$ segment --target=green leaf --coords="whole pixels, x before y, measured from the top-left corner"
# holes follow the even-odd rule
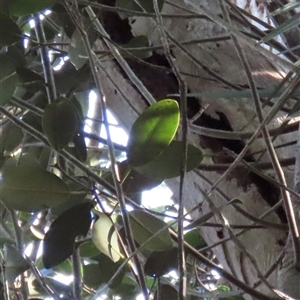
[[[145,274],[156,278],[164,275],[168,273],[173,270],[178,268],[178,248],[175,248],[175,247],[168,250],[156,252],[155,251],[151,253],[149,257],[148,257],[144,266]]]
[[[69,46],[68,54],[71,62],[76,68],[78,70],[85,65],[88,60],[88,54],[83,40],[80,31],[76,28],[72,36]],[[85,20],[85,28],[88,35],[88,39],[91,47],[92,47],[95,40],[96,40],[96,36],[93,25],[89,20]]]
[[[161,220],[141,210],[134,210],[129,212],[130,222],[133,234],[134,239],[141,245],[147,243],[143,246],[147,249],[154,251],[160,251],[167,250],[172,248],[172,243],[170,234],[167,228],[167,224]]]
[[[10,45],[17,42],[21,41],[22,35],[22,33],[20,29],[16,23],[7,15],[1,12],[0,13],[0,48]]]
[[[148,164],[150,162],[164,151],[170,143],[174,137],[178,127],[180,114],[179,111],[179,107],[177,101],[169,99],[165,99],[156,103],[145,110],[134,123],[129,135],[129,140],[127,148],[127,157],[129,162],[132,167],[137,167]]]
[[[27,165],[22,165],[24,166],[13,167],[3,170],[1,186],[0,193],[1,191],[1,200],[8,206],[17,210],[30,212],[33,211],[39,211],[51,208],[69,199],[70,193],[68,186],[58,177],[52,173],[45,170],[39,167]]]
[[[100,254],[98,258],[98,264],[90,264],[83,267],[84,271],[83,282],[88,286],[92,288],[98,288],[101,284],[105,284],[109,282],[112,277],[116,272],[119,268],[123,261],[121,260],[115,263],[108,257],[104,254]],[[126,267],[121,271],[109,286],[111,288],[116,288],[120,285],[125,274]]]
[[[48,139],[51,146],[58,151],[62,149],[66,146],[73,140],[76,131],[79,125],[78,122],[77,113],[74,107],[67,99],[63,97],[59,97],[55,103],[50,104],[45,108],[42,121],[43,128],[44,132]]]
[[[184,234],[184,239],[188,244],[196,249],[200,249],[206,247],[207,245],[206,243],[200,234],[199,230],[197,229],[193,229]]]
[[[118,240],[114,224],[112,222],[106,215],[98,211],[93,211],[100,217],[94,224],[92,230],[92,239],[95,245],[101,252],[109,257],[112,261],[117,262],[121,257],[121,253],[119,247]]]
[[[1,126],[1,132],[0,147],[0,151],[1,155],[5,151],[9,153],[15,150],[17,146],[19,146],[21,142],[23,137],[23,133],[21,128],[10,122],[7,122]]]
[[[4,246],[3,253],[4,251],[5,270],[7,279],[10,284],[14,284],[13,283],[17,276],[18,276],[30,268],[29,264],[25,259],[19,252],[19,251],[9,244],[5,244]]]
[[[122,8],[129,10],[139,11],[140,12],[144,11],[146,12],[153,13],[155,12],[152,0],[117,0],[116,2],[116,6]],[[128,18],[129,16],[133,16],[134,14],[129,13],[119,12],[120,17],[123,18]],[[158,5],[160,12],[162,8],[164,3],[164,0],[158,0]]]
[[[8,103],[10,100],[19,82],[19,78],[17,74],[15,73],[13,73],[0,80],[0,92],[1,90],[0,97],[0,105],[2,105],[2,106]],[[1,36],[0,38],[1,40]]]
[[[161,184],[162,180],[163,179],[151,179],[147,177],[132,169],[130,171],[130,166],[129,166],[127,161],[123,161],[118,165],[119,167],[119,171],[122,184],[123,192],[128,195],[129,194],[133,194],[141,192],[147,190],[151,189]],[[126,179],[123,181],[124,177]]]
[[[17,2],[16,0],[12,6],[11,11],[11,13],[15,16],[23,16],[36,13],[51,7],[56,1],[54,0],[17,0]]]
[[[161,154],[148,164],[144,166],[135,168],[138,172],[145,176],[149,178],[160,179],[166,179],[175,177],[180,176],[181,170],[181,162],[183,155],[183,143],[180,141],[172,141],[166,149]],[[197,148],[189,144],[187,149],[186,172],[190,171],[196,168],[201,162],[203,158],[202,152]]]
[[[82,244],[81,244],[79,248],[80,254],[80,256],[86,258],[93,257],[100,254],[99,250],[95,245],[93,242],[86,242]]]
[[[76,236],[80,235],[85,236],[90,228],[91,220],[91,214],[90,212],[93,206],[90,202],[86,202],[75,206],[61,214],[51,225],[49,229],[45,235],[43,243],[43,252],[42,256],[44,267],[47,269],[57,266],[65,260],[71,255],[72,255],[75,249],[74,244]]]
[[[178,293],[176,289],[170,285],[164,284],[159,287],[160,288],[159,297],[158,296],[157,292],[155,293],[154,300],[165,300],[178,299]]]
[[[133,48],[148,47],[149,45],[149,41],[147,36],[142,35],[134,37],[126,44],[121,46],[124,48]],[[144,59],[148,58],[152,56],[152,51],[138,51],[130,50],[130,53],[135,56],[141,59]]]

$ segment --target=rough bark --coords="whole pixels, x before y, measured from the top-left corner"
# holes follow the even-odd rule
[[[247,87],[247,80],[231,41],[222,41],[201,43],[183,46],[205,66],[201,67],[178,48],[172,48],[172,54],[177,65],[181,71],[199,77],[184,76],[190,92],[208,92],[214,90],[224,90],[227,86],[206,72],[211,70],[235,86],[242,88]],[[205,112],[194,124],[205,127],[230,131],[255,131],[259,125],[251,99],[226,99],[215,97],[201,96],[203,97],[188,99],[189,117],[195,115],[201,107],[209,106]],[[217,187],[230,199],[239,197],[243,202],[242,208],[257,218],[280,200],[280,193],[278,187],[243,167],[239,167]],[[113,60],[104,60],[102,65],[127,98],[123,97],[112,84],[107,75],[103,74],[103,81],[108,105],[128,130],[138,115],[149,105]],[[286,242],[287,232],[275,229],[252,229],[239,236],[239,239],[256,261],[261,273],[265,274],[278,258]],[[177,42],[228,35],[228,31],[206,18],[164,18],[165,28]],[[257,272],[248,257],[231,240],[214,248],[214,252],[222,266],[238,278],[251,286],[258,282]],[[284,65],[260,54],[254,49],[241,42],[251,66],[257,88],[273,88],[289,70]],[[175,77],[168,72],[149,67],[128,59],[130,65],[145,85],[157,100],[167,97],[167,94],[179,92]],[[200,204],[199,208],[191,215],[195,220],[211,210],[201,191],[209,191],[210,185],[194,171],[186,175],[184,201],[187,211]],[[300,299],[299,280],[299,273],[288,265],[280,262],[268,278],[271,285],[295,298]],[[229,141],[200,136],[190,133],[189,138],[190,142],[199,147],[206,153],[216,154],[222,152],[224,147],[238,154],[244,146],[246,141]],[[155,21],[149,18],[135,17],[131,24],[133,35],[147,35],[153,45],[161,45],[161,38]],[[205,228],[198,228],[209,246],[228,236],[226,229]],[[251,224],[251,221],[238,212],[234,206],[229,206],[221,211],[230,224]],[[239,6],[255,12],[258,17],[265,17],[265,6],[262,6],[262,1],[236,1]],[[190,1],[214,14],[221,16],[219,1],[196,1]],[[259,138],[250,146],[247,156],[249,162],[255,161],[259,155],[250,154],[265,149],[263,138]],[[265,220],[280,224],[285,222],[285,215],[282,208],[266,216]],[[279,149],[277,153],[280,159],[294,156],[294,148],[290,146]],[[204,163],[209,164],[230,162],[230,159],[213,155],[212,157],[206,156]],[[200,170],[201,174],[213,183],[221,176],[222,172],[205,172]],[[215,191],[210,197],[217,208],[227,202]],[[163,13],[168,14],[182,13],[183,11],[165,2]],[[269,128],[280,125],[285,115],[282,111],[268,124]],[[176,198],[178,194],[179,179],[166,181]],[[276,139],[275,145],[292,140],[292,134],[285,134]],[[157,55],[148,61],[164,66],[168,65],[162,57]],[[288,167],[285,172],[289,185],[293,187],[293,172]],[[171,2],[194,11],[193,7],[181,0]],[[257,288],[266,294],[274,296],[268,287],[262,284]],[[100,41],[97,45],[98,51],[107,47]],[[266,153],[260,161],[269,161]],[[264,110],[265,114],[271,109],[268,105]],[[275,176],[270,169],[266,174]],[[244,23],[238,23],[248,30]],[[213,221],[220,222],[217,216]],[[240,22],[237,18],[234,22]]]

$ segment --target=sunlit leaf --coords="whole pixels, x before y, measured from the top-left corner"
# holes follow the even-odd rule
[[[130,222],[133,234],[134,239],[141,245],[145,243],[144,247],[149,250],[158,251],[168,250],[168,249],[172,248],[172,243],[170,234],[167,228],[164,228],[168,225],[161,220],[141,210],[134,210],[129,212]]]
[[[11,13],[15,16],[23,16],[31,14],[33,14],[51,7],[56,1],[54,0],[16,0],[12,6],[11,11]]]
[[[67,99],[63,97],[59,97],[55,103],[50,104],[45,108],[42,121],[43,127],[44,132],[48,139],[52,147],[57,150],[61,150],[71,142],[74,137],[76,131],[78,127],[78,120],[76,111],[71,103]]]
[[[163,152],[147,165],[135,168],[138,172],[145,176],[149,178],[160,179],[158,178],[165,179],[172,178],[180,176],[181,170],[181,162],[183,155],[183,143],[179,141],[172,141],[169,145]],[[202,152],[197,148],[192,145],[188,144],[187,153],[186,167],[186,171],[188,172],[196,168],[201,162],[203,158]]]
[[[20,41],[22,37],[22,33],[20,29],[16,23],[7,15],[1,12],[0,13],[0,48],[7,46]]]
[[[86,202],[75,206],[61,214],[51,225],[49,229],[45,235],[43,242],[43,252],[42,256],[44,267],[48,269],[57,266],[65,260],[72,255],[75,249],[74,245],[75,239],[78,235],[85,236],[90,228],[91,220],[91,214],[90,212],[93,206],[90,202]]]
[[[39,167],[26,165],[16,167],[6,168],[3,172],[1,186],[1,200],[8,206],[14,209],[22,211],[41,211],[55,206],[69,199],[70,193],[68,186],[58,177],[52,173],[45,170]]]
[[[96,211],[99,218],[94,224],[92,230],[92,239],[95,245],[101,252],[109,257],[112,261],[117,262],[121,256],[119,247],[118,240],[114,225],[110,219],[104,214],[98,211]]]
[[[128,161],[131,166],[136,167],[148,164],[150,162],[164,151],[173,139],[179,124],[179,116],[180,116],[178,103],[174,100],[167,99],[158,102],[146,109],[138,118],[134,123],[130,132],[127,150],[127,155]]]

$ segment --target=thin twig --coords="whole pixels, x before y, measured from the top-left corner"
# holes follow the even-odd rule
[[[55,81],[54,80],[53,71],[50,60],[47,46],[41,45],[40,50],[41,60],[43,68],[48,98],[48,102],[53,103],[57,97]],[[35,25],[35,30],[38,42],[41,44],[46,43],[46,39],[42,23],[38,14],[37,13],[34,17]]]
[[[181,126],[182,133],[181,137],[183,144],[183,149],[181,159],[181,167],[179,189],[179,196],[178,203],[179,207],[178,212],[178,264],[179,268],[178,270],[180,280],[179,285],[178,299],[182,300],[186,299],[186,290],[187,286],[186,267],[184,247],[184,236],[183,217],[184,213],[183,192],[186,171],[187,153],[187,139],[188,133],[187,110],[187,100],[186,96],[187,92],[187,86],[180,73],[179,67],[175,64],[170,52],[170,48],[167,37],[166,32],[164,28],[163,19],[159,10],[158,4],[157,0],[153,0],[154,10],[156,14],[156,18],[160,32],[162,41],[164,48],[164,52],[169,63],[175,75],[179,85],[180,97]]]
[[[246,56],[236,36],[232,35],[233,42],[241,63],[245,71],[250,89],[252,94],[256,112],[259,121],[261,124],[264,120],[264,118],[259,96],[252,74],[250,65]],[[281,192],[290,229],[290,233],[292,238],[294,250],[294,262],[296,266],[300,267],[300,247],[299,232],[295,218],[295,214],[291,200],[290,195],[286,190],[281,188]],[[278,158],[272,143],[267,127],[263,124],[262,131],[263,136],[268,152],[268,153],[279,182],[283,185],[287,185],[283,171],[278,160]],[[222,0],[220,2],[223,12],[225,20],[229,23],[231,22],[227,9]],[[230,35],[232,33],[229,31]]]

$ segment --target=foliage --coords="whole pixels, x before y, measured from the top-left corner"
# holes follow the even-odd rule
[[[170,272],[178,269],[178,241],[176,235],[176,221],[170,221],[173,215],[165,213],[166,208],[147,210],[141,206],[140,200],[142,192],[159,185],[163,180],[182,176],[197,167],[203,159],[202,151],[178,138],[182,115],[178,99],[161,99],[146,109],[135,121],[129,134],[129,141],[126,149],[117,150],[119,145],[112,145],[111,140],[93,136],[97,142],[101,139],[102,145],[96,148],[88,144],[84,130],[89,100],[87,95],[96,85],[92,76],[94,67],[91,51],[96,40],[103,37],[94,27],[95,20],[89,19],[83,5],[74,13],[69,5],[50,0],[15,0],[11,5],[9,1],[2,1],[3,10],[0,14],[0,72],[1,136],[0,147],[1,161],[0,209],[1,213],[0,236],[2,281],[0,299],[9,300],[18,295],[24,299],[36,299],[48,296],[58,300],[61,294],[63,299],[96,299],[94,295],[104,294],[113,299],[116,295],[124,299],[133,299],[141,293],[139,280],[144,281],[153,299],[175,299],[178,280],[171,277]],[[198,294],[198,299],[213,298],[212,292],[206,298],[199,296],[205,290],[198,276],[202,272],[202,279],[211,276],[213,284],[217,284],[210,270],[187,251],[189,288]],[[115,7],[123,9],[117,13],[124,19],[137,13],[155,13],[152,1],[129,1],[117,0]],[[150,50],[140,51],[133,48],[149,47],[148,36],[138,36],[123,44],[122,50],[130,57],[135,55],[140,59],[148,59],[154,53]],[[184,239],[190,248],[198,250],[207,246],[197,229],[185,233]],[[260,42],[268,41],[279,33],[299,24],[296,14],[294,19],[267,35]],[[68,285],[55,279],[56,274],[73,275],[73,284]],[[226,296],[232,291],[226,285],[221,291],[223,299],[243,299],[240,295]],[[141,279],[135,272],[137,259],[146,277]],[[30,28],[28,24],[35,13],[36,28]],[[131,211],[122,210],[122,198],[130,206]],[[158,0],[158,10],[162,9],[164,2]],[[201,225],[211,218],[212,214],[202,221]],[[113,154],[117,161],[107,159]],[[98,159],[96,167],[93,159],[96,155]],[[97,116],[100,123],[106,118]],[[46,9],[50,9],[52,13],[46,15]],[[102,115],[106,111],[102,102]],[[133,236],[133,249],[129,236]],[[53,70],[61,64],[60,71]],[[27,287],[24,279],[29,278]],[[195,299],[191,293],[188,299]],[[45,18],[39,21],[41,14]],[[112,171],[118,169],[117,175]],[[208,258],[212,252],[207,251]]]

